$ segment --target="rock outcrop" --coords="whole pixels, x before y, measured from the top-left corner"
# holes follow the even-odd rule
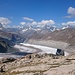
[[[6,71],[4,72],[0,72],[0,75],[75,75],[75,54],[70,55],[65,57],[66,56],[58,56],[51,54],[45,54],[41,55],[37,54],[31,54],[27,55],[21,58],[19,58],[12,62],[2,63],[0,65],[1,69],[4,64],[5,66],[4,65],[5,68],[1,71]]]

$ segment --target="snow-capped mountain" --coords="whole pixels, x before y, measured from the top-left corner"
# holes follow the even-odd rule
[[[71,28],[75,28],[75,26],[73,25],[65,25],[67,26],[63,26],[62,29],[63,30],[64,29]]]
[[[29,35],[34,33],[35,32],[39,33],[37,32],[42,33],[43,33],[43,34],[47,32],[55,32],[53,31],[58,30],[55,26],[45,25],[44,26],[40,25],[41,26],[37,25],[32,26],[28,25],[29,26],[25,25],[27,26],[22,26],[10,27],[12,28],[8,27],[6,28],[1,25],[3,24],[0,24],[0,30],[7,32],[9,32],[15,34],[16,33],[20,35],[22,34],[23,35]]]
[[[0,22],[0,30],[3,30],[4,28]]]
[[[30,26],[32,27],[26,27],[20,28],[20,33],[23,34],[31,32],[41,32],[39,33],[43,32],[42,33],[45,31],[48,32],[52,32],[58,29],[54,26],[45,25],[45,26],[40,27],[36,27]]]
[[[2,28],[2,30],[1,30],[2,32],[0,32],[1,34],[0,34],[0,37],[4,37],[4,38],[12,38],[13,41],[13,37],[15,42],[15,39],[17,39],[17,41],[20,41],[21,42],[24,39],[24,40],[32,37],[32,36],[35,36],[35,37],[37,36],[37,37],[40,36],[40,37],[43,37],[43,36],[49,36],[51,33],[54,33],[59,31],[60,32],[61,30],[67,29],[67,28],[75,28],[71,26],[64,26],[61,29],[59,29],[54,26],[46,25],[45,26],[18,26],[18,27],[12,27],[12,28],[3,28],[3,26],[0,24],[0,28]],[[14,34],[11,36],[11,34]],[[57,34],[54,34],[57,35]],[[18,37],[21,37],[21,38]],[[55,38],[53,37],[53,38]],[[21,38],[23,38],[21,39]],[[10,34],[10,35],[9,35]]]

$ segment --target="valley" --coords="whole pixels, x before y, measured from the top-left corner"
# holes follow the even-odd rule
[[[9,31],[11,32],[1,31],[0,34],[0,44],[2,48],[3,49],[6,51],[1,51],[0,56],[0,75],[51,75],[49,74],[53,75],[57,74],[58,75],[74,75],[75,73],[75,68],[74,70],[75,64],[75,45],[74,40],[75,34],[74,36],[75,29],[72,30],[71,28],[66,28],[68,29],[61,30],[57,30],[50,32],[52,31],[46,30],[40,30],[36,31],[33,29],[26,31],[21,34],[20,32],[15,34],[14,33],[16,32],[12,31],[14,32]],[[3,73],[2,71],[3,68]],[[59,71],[60,69],[60,73]]]

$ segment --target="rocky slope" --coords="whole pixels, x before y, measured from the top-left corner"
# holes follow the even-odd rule
[[[0,30],[0,40],[2,40],[2,38],[9,40],[13,42],[22,42],[26,39],[20,35],[22,34],[20,34],[9,32],[4,31]]]
[[[44,45],[51,47],[58,48],[71,52],[75,52],[75,36],[74,32],[75,34],[75,29],[71,28],[66,28],[68,29],[61,30],[57,30],[53,32],[45,33],[47,34],[36,33],[31,36],[28,40],[27,43],[35,44]]]
[[[6,32],[2,30],[0,30],[0,53],[3,53],[17,51],[12,47],[17,43],[21,43],[26,39],[24,38],[20,35],[15,33],[15,34],[10,32]]]
[[[5,60],[4,58],[5,61],[10,60],[8,62],[4,62],[3,59],[1,60],[0,61],[1,70],[3,67],[3,72],[0,72],[0,75],[75,75],[75,54],[70,55],[66,57],[64,56],[57,56],[50,54],[45,54],[41,55],[37,54],[30,54],[28,55],[27,55],[21,58],[15,60],[11,59],[12,58]]]
[[[64,42],[69,43],[72,45],[75,45],[75,40],[74,42],[75,38],[75,34],[73,33],[75,33],[75,29],[71,28],[66,28],[68,29],[61,30],[57,30],[53,32],[48,33],[48,31],[46,34],[36,33],[31,36],[30,39],[34,39],[39,40],[39,39],[46,40],[51,40]]]

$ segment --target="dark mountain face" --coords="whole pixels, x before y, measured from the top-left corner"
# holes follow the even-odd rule
[[[0,31],[0,38],[2,38],[10,41],[15,43],[18,42],[16,43],[22,42],[26,39],[20,34],[8,32],[2,31]]]
[[[3,46],[0,44],[0,53],[6,53],[7,51],[7,49]]]
[[[3,28],[2,24],[0,22],[0,28]]]
[[[0,30],[0,53],[5,53],[9,51],[10,49],[10,53],[13,47],[16,43],[21,43],[26,39],[22,37],[24,36],[22,36],[16,33],[7,32]]]

